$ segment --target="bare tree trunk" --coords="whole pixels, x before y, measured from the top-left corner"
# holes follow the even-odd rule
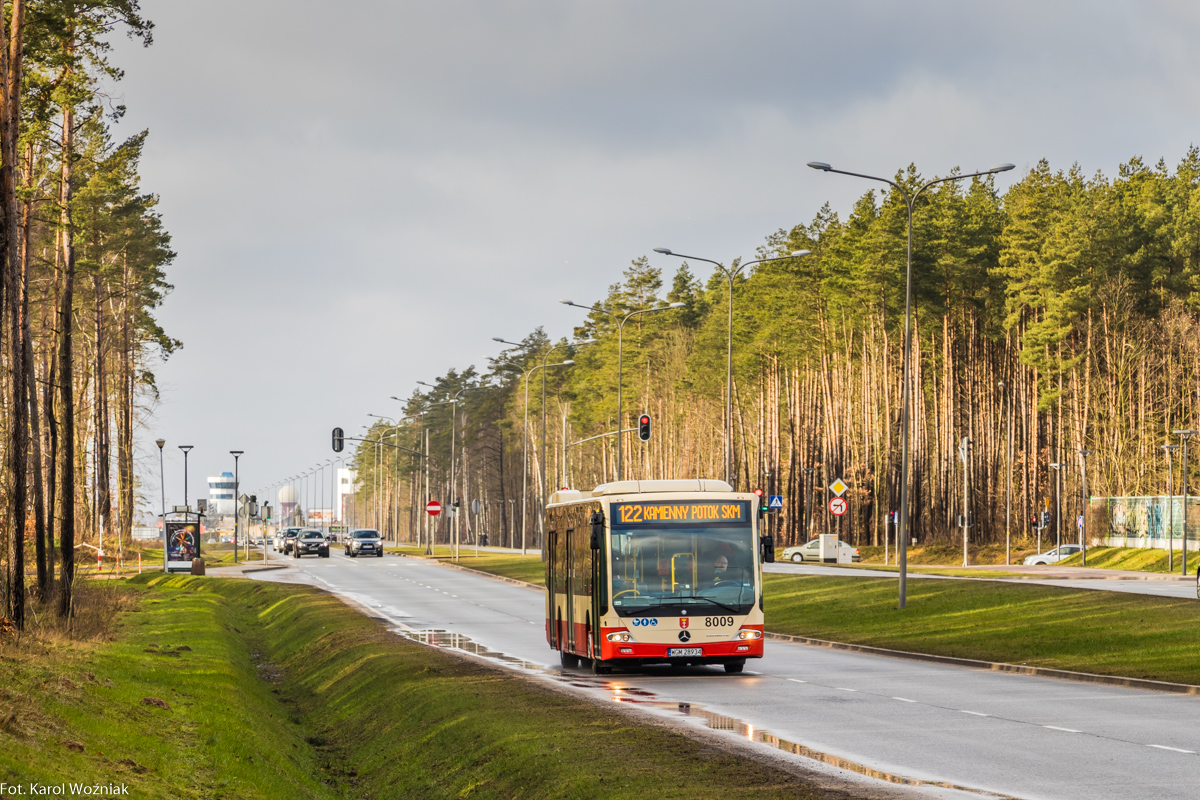
[[[62,435],[58,464],[61,492],[61,520],[60,543],[62,560],[59,614],[64,617],[72,615],[72,588],[74,573],[76,490],[75,421],[72,344],[72,317],[75,270],[74,226],[71,209],[74,113],[70,105],[63,109],[61,149],[62,157],[60,196],[60,232],[63,257],[63,282],[58,317],[59,334],[58,373]]]

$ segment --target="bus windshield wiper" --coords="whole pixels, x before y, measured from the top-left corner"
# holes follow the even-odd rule
[[[656,606],[650,606],[634,611],[625,610],[627,616],[637,616],[655,611],[662,605],[661,600]]]
[[[704,601],[728,611],[733,614],[737,614],[741,613],[734,608],[707,597],[699,596],[693,596],[687,599]]]

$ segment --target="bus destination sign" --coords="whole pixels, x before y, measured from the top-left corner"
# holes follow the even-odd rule
[[[670,502],[638,502],[612,504],[612,526],[669,525],[687,526],[698,524],[749,522],[749,503],[742,501],[712,502],[696,501],[674,501]]]

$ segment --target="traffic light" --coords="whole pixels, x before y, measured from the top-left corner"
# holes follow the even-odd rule
[[[342,452],[344,448],[344,434],[343,429],[339,427],[335,427],[332,432],[332,448],[334,452]]]
[[[638,428],[638,436],[641,441],[649,441],[651,437],[651,417],[647,414],[642,414],[639,419]]]
[[[758,512],[760,516],[768,512],[769,510],[767,505],[767,501],[764,490],[760,488],[756,488],[752,491],[758,499]]]
[[[1051,516],[1049,511],[1043,511],[1041,515],[1041,522],[1043,528],[1049,528],[1051,520]]]

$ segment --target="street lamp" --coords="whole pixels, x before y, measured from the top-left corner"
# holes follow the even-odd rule
[[[160,453],[160,486],[162,510],[163,541],[164,545],[163,556],[163,567],[165,575],[167,568],[167,545],[165,519],[166,512],[165,499],[165,485],[164,472],[163,449],[166,443],[165,439],[159,438],[155,441]]]
[[[187,466],[188,454],[194,446],[190,445],[178,446],[181,451],[183,451],[184,456],[185,500],[184,508],[188,508],[188,489]]]
[[[456,469],[457,461],[455,451],[457,408],[458,398],[469,387],[463,386],[448,401],[429,401],[429,405],[452,404],[452,438],[450,451],[451,465],[451,495],[450,502],[452,507],[458,487],[456,483]],[[458,536],[459,526],[458,513],[456,510],[452,524],[454,535],[454,557],[457,562],[459,557]],[[434,385],[421,381],[416,381],[417,384],[433,389],[438,389]]]
[[[235,457],[235,483],[233,496],[234,500],[235,532],[234,530],[234,563],[237,564],[237,556],[239,525],[240,516],[239,502],[238,498],[240,486],[239,475],[239,460],[244,451],[228,451]]]
[[[615,480],[619,481],[623,479],[623,396],[622,392],[623,352],[623,326],[631,318],[638,315],[658,312],[686,307],[686,303],[678,302],[665,306],[634,311],[622,318],[598,306],[584,306],[569,300],[559,300],[562,304],[600,313],[605,314],[618,323],[618,371],[617,394],[618,403],[617,416],[617,459]]]
[[[1173,521],[1174,517],[1173,470],[1172,458],[1174,451],[1179,450],[1179,445],[1164,444],[1160,447],[1166,453],[1168,464],[1168,532],[1167,540],[1168,560],[1168,571],[1173,573]]]
[[[1087,486],[1087,457],[1095,451],[1088,449],[1079,449],[1077,451],[1081,458],[1082,486],[1082,495],[1083,503],[1081,513],[1081,519],[1082,523],[1079,527],[1080,535],[1080,543],[1082,558],[1082,566],[1086,567],[1087,527],[1087,521],[1089,505],[1089,500]]]
[[[911,341],[912,251],[912,227],[914,203],[926,189],[940,183],[1013,170],[1014,164],[1002,164],[985,171],[936,179],[920,186],[911,196],[894,181],[874,176],[834,169],[826,162],[808,162],[810,168],[887,183],[897,191],[905,202],[907,211],[907,250],[905,312],[903,347],[901,428],[901,495],[899,529],[901,542],[899,554],[899,608],[906,608],[906,576],[908,537],[908,489],[910,469],[909,456]]]
[[[1061,468],[1066,465],[1062,463],[1050,463],[1049,466],[1055,470],[1055,521],[1056,543],[1056,549],[1061,547]],[[1059,556],[1061,559],[1061,552]]]
[[[1173,434],[1179,436],[1182,440],[1182,454],[1183,458],[1182,473],[1183,514],[1182,549],[1182,575],[1187,575],[1188,535],[1187,525],[1188,521],[1188,474],[1189,468],[1188,455],[1188,440],[1200,431],[1190,429],[1173,431]]]
[[[1007,421],[1008,425],[1007,436],[1007,453],[1006,464],[1007,474],[1006,497],[1006,514],[1005,518],[1006,526],[1006,565],[1011,564],[1011,509],[1012,487],[1012,454],[1013,448],[1012,397],[1013,393],[1010,389],[1007,393],[1008,402],[1007,409]],[[1005,381],[999,381],[998,385],[1002,392],[1006,389]]]
[[[807,250],[797,250],[786,256],[759,259],[739,264],[729,269],[719,262],[708,259],[675,253],[667,248],[655,248],[654,252],[675,257],[712,264],[725,275],[728,283],[728,309],[726,406],[724,440],[725,481],[732,486],[734,482],[732,465],[733,457],[732,428],[732,346],[733,324],[733,300],[734,280],[746,267],[758,264],[804,257],[812,254]]]

